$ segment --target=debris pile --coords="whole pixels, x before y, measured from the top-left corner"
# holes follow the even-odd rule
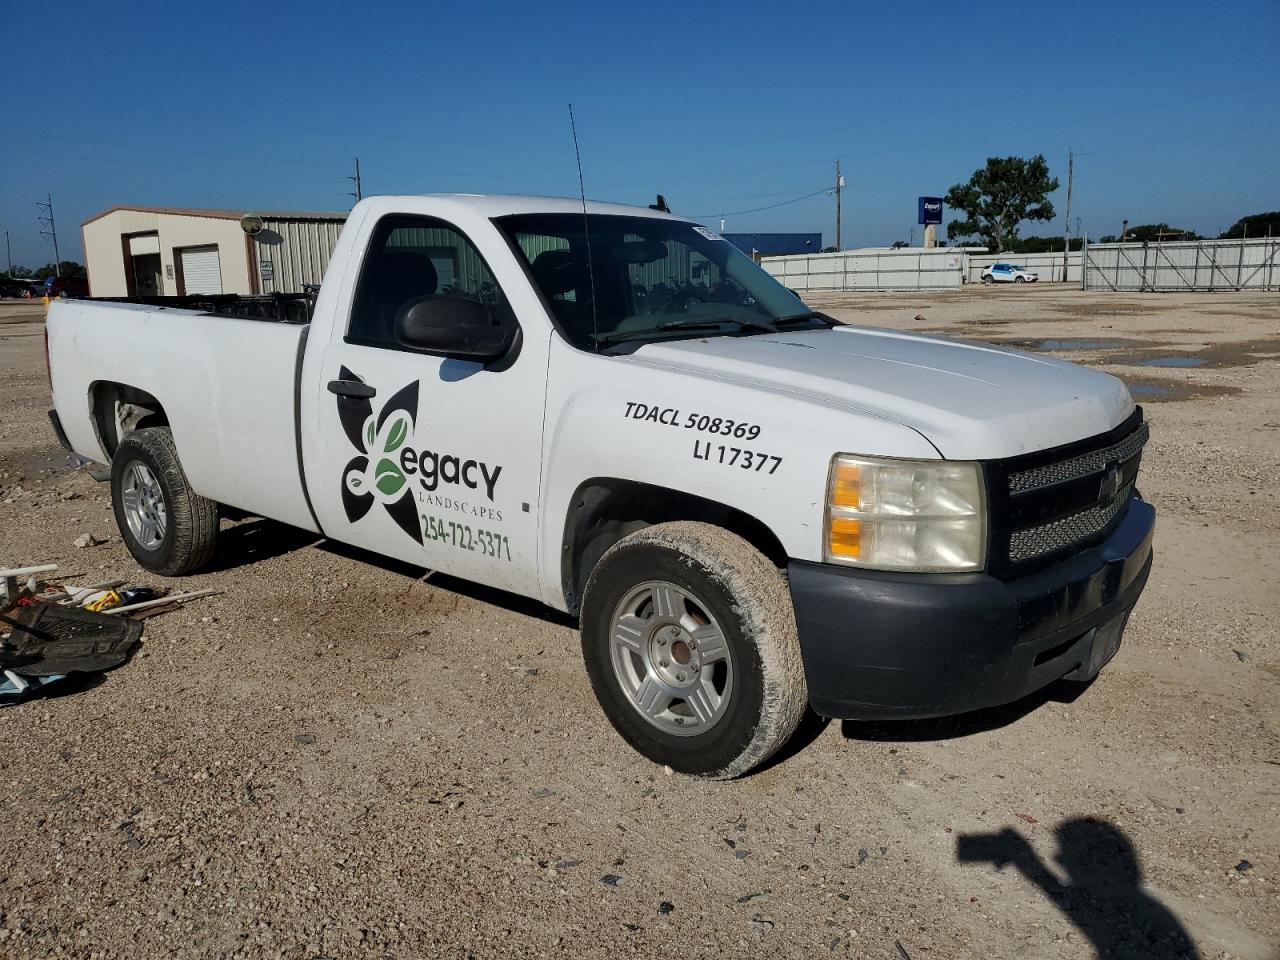
[[[172,593],[163,588],[145,586],[129,587],[124,579],[77,585],[56,576],[57,564],[0,570],[0,703],[21,701],[73,675],[103,672],[124,664],[142,635],[142,620],[175,609],[185,601],[220,592],[213,590]]]

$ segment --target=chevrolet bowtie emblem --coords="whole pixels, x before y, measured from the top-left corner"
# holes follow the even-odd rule
[[[1098,501],[1104,503],[1110,501],[1118,494],[1122,485],[1122,475],[1119,465],[1111,465],[1103,477],[1099,487]]]

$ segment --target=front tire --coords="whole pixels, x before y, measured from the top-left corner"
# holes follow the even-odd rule
[[[113,509],[122,540],[139,564],[146,569],[165,576],[178,576],[192,572],[206,565],[214,554],[219,523],[216,503],[193,492],[180,463],[170,429],[166,426],[135,430],[121,441],[112,459],[111,474]]]
[[[687,774],[720,779],[738,777],[764,762],[788,741],[805,712],[808,699],[792,604],[786,583],[774,564],[738,535],[704,523],[678,522],[654,525],[623,538],[605,553],[589,577],[584,596],[581,622],[584,659],[595,694],[611,723],[631,746],[651,760]]]
[[[1026,278],[1022,276],[1015,276],[1015,282],[1020,283],[1026,283]]]

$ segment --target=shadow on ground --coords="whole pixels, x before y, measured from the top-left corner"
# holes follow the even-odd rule
[[[286,554],[321,541],[316,534],[273,521],[264,519],[250,519],[233,526],[222,527],[218,535],[217,550],[213,561],[203,572],[221,572]]]
[[[961,738],[986,732],[1010,725],[1049,702],[1072,703],[1088,689],[1089,684],[1069,681],[1057,681],[1013,703],[957,715],[928,719],[876,721],[842,720],[841,731],[844,737],[851,740],[921,742]]]
[[[1133,843],[1123,831],[1105,820],[1089,817],[1064,821],[1054,830],[1058,845],[1056,864],[1066,876],[1064,881],[1036,853],[1028,841],[1011,828],[988,834],[958,834],[955,855],[960,863],[989,863],[1001,870],[1011,866],[1039,890],[1090,940],[1100,960],[1200,960],[1200,955],[1187,932],[1172,912],[1143,888],[1141,869]]]

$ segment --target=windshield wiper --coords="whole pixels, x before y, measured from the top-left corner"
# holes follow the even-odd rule
[[[766,323],[738,318],[727,317],[712,319],[691,319],[669,321],[658,325],[655,329],[660,331],[684,329],[706,329],[715,328],[727,323],[736,325],[741,329],[746,329],[764,332],[773,332],[773,327]]]
[[[617,331],[596,336],[597,342],[613,342],[631,339],[638,339],[656,333],[683,330],[715,330],[726,324],[736,325],[740,329],[768,333],[776,332],[773,326],[763,323],[737,318],[726,317],[714,319],[699,319],[691,318],[664,322],[653,327]]]
[[[816,319],[821,320],[829,324],[836,324],[835,320],[826,314],[816,311],[807,311],[777,318],[773,321],[774,327],[780,327],[787,324],[805,322]]]

